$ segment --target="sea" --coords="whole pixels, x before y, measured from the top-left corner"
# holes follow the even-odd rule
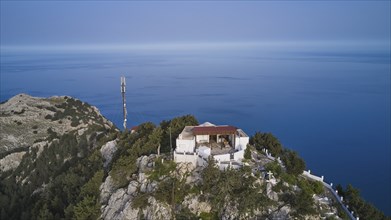
[[[20,93],[43,97],[68,95],[75,97],[98,107],[103,115],[122,129],[122,101],[120,86],[120,76],[126,76],[126,98],[128,114],[128,128],[150,120],[157,124],[161,121],[188,114],[196,116],[200,123],[207,121],[219,125],[232,125],[243,129],[249,136],[258,131],[273,133],[282,143],[284,147],[295,150],[306,162],[307,169],[317,175],[324,175],[325,181],[344,185],[351,184],[359,190],[364,199],[370,202],[387,214],[391,216],[391,180],[390,105],[391,101],[390,52],[389,47],[325,47],[303,46],[291,47],[270,47],[218,48],[182,48],[110,50],[87,50],[83,51],[67,50],[1,50],[0,99],[4,101]]]

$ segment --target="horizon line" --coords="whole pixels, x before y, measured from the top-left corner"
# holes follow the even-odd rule
[[[103,43],[87,44],[89,43],[49,44],[45,45],[41,44],[11,45],[0,45],[0,50],[11,51],[52,51],[56,50],[65,51],[88,51],[111,50],[115,51],[164,50],[205,50],[212,49],[216,50],[225,49],[247,49],[256,48],[279,47],[312,47],[316,46],[327,47],[333,46],[344,47],[374,47],[391,50],[390,49],[391,44],[389,40],[313,40],[285,41],[279,40],[281,41],[237,41],[215,42],[211,41],[197,42],[178,42],[142,43]]]

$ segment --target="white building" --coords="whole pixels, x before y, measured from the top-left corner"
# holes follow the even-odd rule
[[[220,169],[223,169],[229,166],[234,167],[240,167],[244,156],[244,152],[249,142],[249,137],[244,131],[235,127],[226,125],[221,125],[217,126],[206,121],[205,123],[198,126],[186,126],[176,140],[176,148],[174,152],[174,161],[178,163],[183,162],[189,162],[196,166],[205,166],[210,155],[217,161]]]

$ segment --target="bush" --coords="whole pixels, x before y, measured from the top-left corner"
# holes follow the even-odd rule
[[[136,163],[137,157],[133,155],[131,156],[123,156],[113,163],[112,169],[110,173],[113,179],[116,186],[120,188],[125,186],[128,184],[128,180],[131,176],[131,175],[137,171],[137,167]]]
[[[207,212],[201,212],[199,217],[203,220],[218,220],[219,218],[217,213],[215,212],[205,213]]]
[[[56,112],[56,108],[52,107],[54,106],[50,106],[45,108],[48,110],[54,112]]]
[[[161,162],[161,158],[156,158],[155,162],[155,166],[152,172],[150,173],[149,178],[149,179],[158,181],[160,177],[170,175],[168,174],[176,169],[176,163],[172,161],[167,161],[164,163]]]
[[[271,162],[265,165],[265,169],[268,171],[270,171],[277,177],[278,175],[279,177],[282,172],[282,169],[280,165],[276,162],[275,161]]]
[[[92,196],[99,197],[100,195],[100,189],[99,189],[103,179],[104,175],[104,174],[103,170],[98,170],[90,180],[81,188],[80,197],[82,198],[88,196]]]
[[[196,216],[198,215],[193,214],[187,207],[183,208],[183,206],[178,214],[178,211],[175,216],[175,219],[179,219],[179,220],[183,219],[190,220],[197,220],[201,219]]]
[[[137,209],[142,209],[148,206],[149,205],[148,200],[150,196],[150,194],[146,193],[140,193],[135,197],[133,198],[132,203],[132,208]]]
[[[25,109],[23,109],[19,112],[14,111],[14,114],[19,115],[23,114],[25,111]]]
[[[296,184],[297,182],[296,176],[295,176],[291,174],[286,173],[282,173],[281,175],[281,179],[285,182],[292,185]]]
[[[244,158],[250,160],[251,158],[251,149],[249,145],[248,145],[245,150],[244,154]]]
[[[264,148],[268,149],[271,154],[276,157],[280,155],[283,149],[281,144],[277,138],[270,133],[266,133],[256,132],[250,139],[250,144],[251,144],[259,151],[263,148]]]
[[[344,195],[344,199],[346,204],[350,206],[348,207],[357,214],[360,218],[361,219],[386,220],[390,220],[391,218],[384,215],[384,213],[371,204],[367,202],[362,198],[361,198],[359,190],[353,187],[352,185],[348,184],[345,191],[339,184],[338,191],[339,195]]]
[[[287,173],[297,176],[303,173],[303,171],[305,168],[305,164],[304,160],[299,157],[296,152],[289,150],[284,150],[282,157],[283,158],[281,158],[286,168]]]
[[[185,126],[194,126],[199,124],[197,119],[192,115],[184,115],[186,116],[177,117],[169,121],[163,121],[159,124],[163,132],[161,144],[161,152],[169,152],[171,151],[170,146],[170,129],[171,131],[171,139],[172,147],[175,148],[176,139],[180,133],[181,133]]]
[[[72,128],[73,127],[77,127],[79,125],[79,121],[77,119],[73,119],[71,123]]]
[[[99,219],[99,218],[101,214],[100,210],[100,206],[99,199],[98,199],[93,196],[86,196],[83,200],[78,203],[74,208],[75,219],[84,219],[82,220],[89,219]]]
[[[310,185],[312,186],[312,189],[314,193],[319,195],[320,194],[324,193],[324,186],[322,182],[318,181],[310,181]]]

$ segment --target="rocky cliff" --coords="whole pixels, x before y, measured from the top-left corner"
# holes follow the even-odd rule
[[[169,127],[172,132],[180,132],[185,125],[196,124],[196,119],[191,116],[178,117],[169,121],[164,121],[158,126],[148,122],[138,126],[137,132],[121,132],[109,121],[104,118],[95,107],[76,99],[68,97],[35,98],[21,93],[0,105],[0,121],[1,125],[0,144],[0,203],[1,219],[152,219],[328,219],[343,217],[338,206],[323,185],[309,180],[297,174],[295,170],[278,160],[272,160],[255,146],[249,146],[251,158],[247,158],[242,169],[220,171],[211,159],[206,167],[194,167],[190,164],[177,164],[172,161],[169,150],[166,146],[169,141]],[[290,152],[286,152],[290,159],[289,164],[295,164],[296,156]],[[161,155],[156,155],[160,146],[163,150]]]
[[[64,96],[58,96],[47,98],[43,98],[33,97],[26,94],[20,94],[13,97],[0,105],[0,170],[5,171],[16,168],[20,162],[24,154],[32,148],[38,148],[40,152],[45,144],[48,144],[47,138],[54,135],[60,135],[77,131],[80,136],[91,126],[102,126],[106,129],[112,128],[113,124],[102,116],[97,108],[88,104],[72,98]]]

